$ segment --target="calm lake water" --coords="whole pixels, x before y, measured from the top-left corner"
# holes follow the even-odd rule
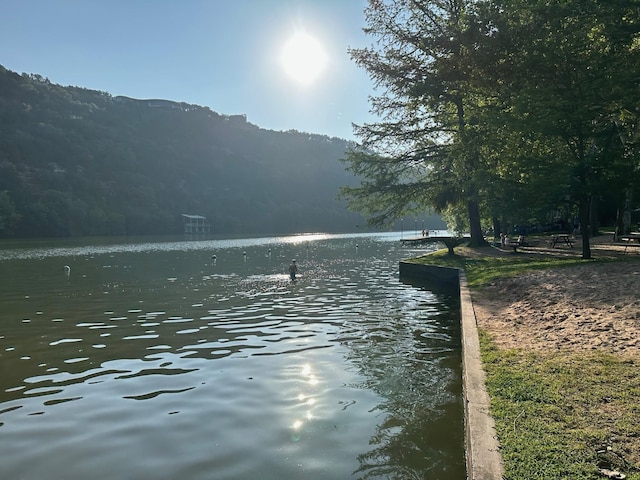
[[[425,251],[400,246],[400,233],[345,235],[310,235],[270,238],[186,241],[182,239],[77,240],[0,244],[0,478],[7,479],[302,479],[465,479],[459,302],[455,292],[431,291],[423,286],[402,283],[398,277],[398,261]],[[298,259],[299,277],[293,283],[285,272],[292,258]]]

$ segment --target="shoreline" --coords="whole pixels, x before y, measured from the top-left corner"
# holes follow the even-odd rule
[[[543,269],[521,269],[519,275],[498,277],[490,283],[468,290],[466,314],[462,311],[462,323],[486,338],[481,355],[490,355],[474,367],[481,376],[485,371],[492,379],[491,401],[486,401],[487,382],[465,381],[468,469],[469,478],[473,478],[473,472],[486,467],[485,478],[502,478],[502,453],[507,453],[505,468],[509,473],[534,477],[533,471],[524,472],[521,466],[539,462],[549,468],[563,471],[567,462],[602,466],[601,454],[589,450],[593,436],[607,438],[607,447],[623,453],[626,468],[636,469],[640,464],[637,453],[640,439],[633,431],[628,435],[616,429],[630,418],[631,424],[637,424],[634,404],[620,399],[629,395],[622,388],[636,389],[635,384],[621,381],[634,371],[640,359],[640,265],[640,252],[634,248],[625,254],[623,246],[613,244],[610,234],[591,239],[592,260],[579,261],[572,265]],[[526,436],[518,436],[514,443],[512,427],[520,418],[528,403],[517,401],[495,388],[501,381],[516,382],[511,388],[527,388],[527,377],[536,383],[537,387],[551,396],[540,405],[553,405],[553,388],[560,388],[555,394],[563,398],[563,389],[579,384],[585,393],[584,397],[567,399],[554,407],[564,411],[567,431],[559,436],[551,432],[539,433],[545,440],[543,444],[571,452],[564,460],[548,458],[546,450],[520,449],[520,442],[536,442]],[[581,248],[535,246],[504,249],[489,247],[474,249],[460,247],[455,250],[464,260],[453,264],[464,265],[492,257],[513,258],[580,260]],[[403,269],[408,273],[418,273],[420,267],[426,267],[437,279],[442,268],[427,262],[419,262]],[[544,425],[558,424],[559,418],[537,417],[530,411],[531,428],[536,431]],[[579,434],[571,423],[571,412],[582,411],[588,428]],[[569,383],[563,383],[553,371],[559,365],[569,373]],[[598,363],[607,358],[617,367],[608,372]],[[476,460],[491,457],[496,449],[497,442],[498,457],[482,465],[475,464]],[[613,389],[603,397],[604,407],[597,391],[601,387]],[[460,277],[461,292],[467,289],[463,267]],[[505,402],[515,409],[517,415],[504,412]],[[511,378],[502,375],[510,370],[510,361],[515,369]],[[534,364],[540,367],[536,374],[527,372]],[[584,474],[590,477],[592,467],[586,467]],[[493,411],[495,401],[500,404],[499,410]],[[470,342],[463,340],[463,352]],[[545,370],[548,377],[538,377]],[[607,470],[600,468],[600,476]],[[612,418],[610,410],[617,412]]]
[[[627,381],[626,377],[633,378],[640,359],[640,255],[633,253],[623,254],[624,246],[611,245],[610,237],[597,237],[592,244],[592,254],[597,261],[558,268],[528,271],[514,277],[500,277],[489,285],[472,289],[471,296],[478,330],[487,336],[499,356],[510,360],[482,365],[490,376],[503,375],[495,369],[506,368],[509,362],[515,362],[512,368],[524,375],[521,365],[547,372],[547,377],[539,377],[539,388],[546,389],[555,384],[562,399],[564,387],[568,398],[556,406],[566,415],[565,434],[557,436],[549,431],[544,443],[568,450],[583,449],[579,461],[596,465],[599,477],[638,479],[637,472],[640,467],[640,439],[636,429],[626,431],[625,422],[638,425],[635,402],[626,399],[635,390],[637,381]],[[512,437],[511,429],[517,420],[501,410],[496,419],[498,437]],[[522,414],[527,403],[506,398],[502,392],[493,391],[491,403],[496,401],[504,407],[505,401]],[[521,436],[514,442],[513,438],[500,440],[501,450],[513,456],[520,442],[527,442],[527,436]],[[542,252],[526,248],[522,255],[546,255],[581,256],[579,249],[566,249],[562,252]],[[556,411],[556,417],[530,415],[535,425],[558,423],[563,416]],[[541,451],[525,453],[551,465],[554,460]],[[568,383],[556,377],[563,368],[575,368]],[[572,423],[570,412],[581,412],[585,423]],[[584,397],[569,391],[577,383],[584,389]],[[591,445],[595,438],[601,438],[605,449]],[[501,250],[493,249],[485,254],[505,255]],[[505,470],[514,473],[512,457]],[[528,463],[532,458],[523,456],[517,464]],[[603,451],[611,452],[612,461],[605,460]],[[614,466],[626,472],[626,476],[617,471]]]

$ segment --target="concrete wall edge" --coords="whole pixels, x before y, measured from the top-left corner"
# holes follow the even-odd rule
[[[405,262],[400,262],[400,276],[433,280],[448,283],[458,283],[460,295],[461,321],[463,396],[465,416],[465,450],[468,480],[502,480],[504,473],[503,463],[494,421],[489,412],[490,400],[485,383],[486,377],[481,358],[476,316],[464,271],[459,269]]]

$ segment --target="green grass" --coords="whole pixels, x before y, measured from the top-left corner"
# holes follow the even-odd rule
[[[452,256],[447,254],[446,249],[431,254],[408,260],[409,262],[436,265],[464,269],[466,274],[469,287],[474,288],[485,286],[490,284],[500,277],[516,276],[531,270],[567,267],[597,261],[601,262],[611,260],[583,260],[579,258],[545,257],[528,257],[511,255],[498,257],[482,256],[466,256],[464,248],[457,248],[460,253]]]
[[[640,406],[638,402],[640,391],[640,378],[637,374],[638,364],[606,353],[582,354],[537,354],[514,350],[505,352],[496,348],[487,334],[481,334],[482,359],[487,373],[487,387],[491,400],[491,413],[496,423],[505,469],[505,480],[592,479],[604,478],[598,471],[599,465],[618,470],[626,474],[628,480],[640,480],[639,445]]]

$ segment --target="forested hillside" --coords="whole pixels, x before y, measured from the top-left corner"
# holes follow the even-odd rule
[[[231,234],[288,233],[307,231],[353,231],[365,222],[360,216],[350,212],[336,198],[340,186],[358,183],[340,163],[348,146],[347,140],[293,131],[279,132],[265,130],[247,122],[243,116],[220,115],[205,107],[167,101],[146,101],[112,96],[106,92],[56,85],[38,75],[17,74],[0,66],[0,237],[160,234],[182,232],[182,213],[205,215],[212,226],[212,233]]]

